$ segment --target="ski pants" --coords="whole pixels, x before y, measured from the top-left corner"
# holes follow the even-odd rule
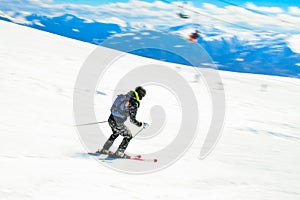
[[[112,134],[106,142],[103,147],[103,148],[108,150],[112,145],[115,140],[119,135],[123,136],[123,139],[120,145],[119,146],[117,151],[124,153],[129,143],[132,138],[132,135],[130,131],[124,124],[125,123],[117,123],[112,115],[111,115],[108,120],[108,122],[111,128],[113,133]]]

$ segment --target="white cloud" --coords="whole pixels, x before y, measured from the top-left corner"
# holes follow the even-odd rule
[[[289,30],[293,32],[297,32],[299,31],[300,23],[300,18],[295,16],[292,16],[288,14],[280,14],[276,17],[281,20],[280,24],[278,25],[280,25],[286,29],[287,30]]]
[[[122,27],[126,27],[127,25],[126,21],[123,20],[119,18],[115,17],[109,17],[107,18],[101,18],[95,21],[98,21],[96,22],[109,23],[113,23],[117,24]]]
[[[281,19],[277,15],[270,16],[266,14],[262,14],[251,11],[247,9],[235,6],[228,6],[224,8],[220,8],[212,4],[204,3],[203,6],[206,13],[211,16],[214,20],[210,19],[213,23],[218,25],[223,24],[228,27],[235,27],[236,29],[240,28],[245,29],[261,30],[270,31],[275,30],[277,31],[281,29],[283,30],[286,29],[287,23],[283,23]],[[277,12],[280,13],[283,11],[281,10]],[[246,26],[247,28],[241,28]]]
[[[216,14],[214,13],[219,13],[220,15],[227,14],[227,10],[224,8],[220,8],[213,4],[207,3],[203,3],[203,7],[205,10],[203,11],[207,11],[211,13],[212,13]]]
[[[300,15],[300,8],[296,7],[289,7],[288,10],[290,14],[295,15]]]
[[[268,7],[256,6],[255,4],[251,3],[247,3],[246,6],[247,8],[258,11],[270,13],[282,13],[284,12],[283,9],[282,9],[278,7]]]
[[[288,45],[289,48],[296,53],[300,53],[300,34],[296,34],[298,35],[293,35],[291,36],[287,39]]]

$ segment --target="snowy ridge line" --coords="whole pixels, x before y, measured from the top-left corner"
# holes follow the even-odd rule
[[[217,0],[217,1],[225,3],[229,5],[230,5],[241,8],[245,9],[251,12],[253,12],[257,14],[261,14],[260,15],[274,18],[274,16],[269,15],[265,12],[263,12],[253,9],[243,6],[237,4],[224,0]],[[299,27],[295,24],[290,22],[279,18],[280,19],[276,18],[276,20],[286,23],[295,27],[295,28]]]

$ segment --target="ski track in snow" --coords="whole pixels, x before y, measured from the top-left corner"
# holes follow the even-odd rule
[[[218,200],[249,199],[296,200],[300,199],[300,147],[299,143],[300,117],[300,80],[298,79],[220,71],[223,81],[226,97],[226,119],[222,136],[214,151],[204,160],[197,159],[205,135],[200,134],[186,154],[177,162],[170,167],[156,173],[140,175],[129,175],[113,171],[96,161],[92,157],[88,157],[73,126],[72,98],[75,81],[80,68],[86,58],[94,49],[93,45],[5,22],[0,20],[0,85],[2,96],[0,100],[1,109],[0,122],[0,199],[10,200],[17,199],[105,199],[195,199]],[[202,134],[206,130],[208,121],[205,116],[209,103],[203,95],[199,107],[204,109],[202,114],[203,122]],[[132,141],[129,147],[131,151],[144,148],[155,149],[157,144],[147,147],[139,146],[139,141]],[[96,98],[106,98],[111,94],[107,91],[97,90],[102,93]],[[189,69],[181,67],[182,74]]]

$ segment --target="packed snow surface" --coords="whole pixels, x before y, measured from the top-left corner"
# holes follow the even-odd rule
[[[250,200],[266,199],[279,200],[296,200],[300,199],[300,85],[300,80],[292,78],[238,73],[219,71],[222,78],[226,100],[226,116],[222,136],[213,152],[203,160],[198,159],[205,131],[209,122],[209,95],[203,90],[199,90],[200,98],[199,109],[203,108],[200,119],[200,133],[190,148],[182,158],[171,166],[160,171],[141,175],[132,175],[114,171],[86,155],[86,151],[73,125],[73,92],[77,75],[84,61],[97,46],[10,23],[0,21],[0,82],[1,94],[0,103],[1,109],[0,122],[0,199],[11,200],[41,199],[45,200],[70,199],[150,199],[180,199],[233,200],[237,199]],[[163,144],[167,137],[163,137],[159,142],[146,143],[141,140],[132,140],[127,150],[132,152],[151,151]],[[140,106],[146,108],[159,92],[155,93],[155,87]],[[95,95],[95,99],[109,99],[111,93],[107,90]],[[175,68],[182,74],[188,73],[189,67]],[[109,112],[109,107],[103,107],[96,101],[95,107]],[[98,113],[99,120],[105,120],[108,114],[102,115]],[[190,85],[197,87],[202,84],[200,80]],[[105,130],[110,131],[108,125],[100,125]],[[175,118],[179,113],[171,114]],[[104,141],[99,141],[100,148]],[[130,55],[128,59],[137,57]],[[138,118],[144,117],[138,114]]]

